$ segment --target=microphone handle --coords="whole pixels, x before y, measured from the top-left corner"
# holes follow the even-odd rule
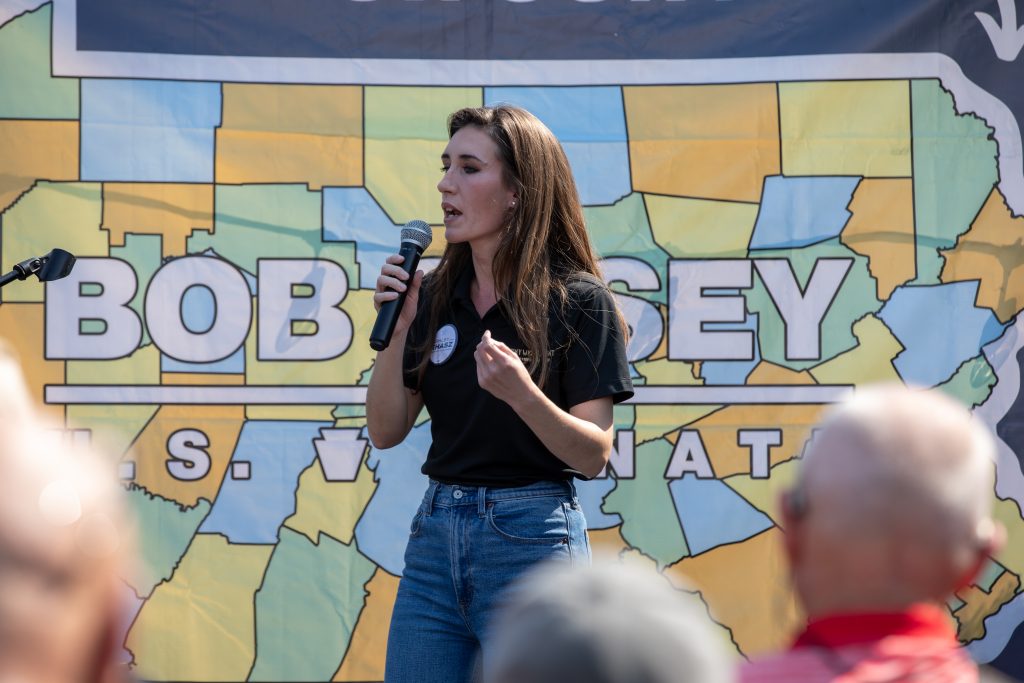
[[[370,336],[370,345],[372,349],[380,351],[388,347],[398,319],[405,302],[407,290],[400,292],[397,299],[383,303],[380,309]],[[418,265],[422,251],[418,245],[410,241],[401,243],[399,254],[404,257],[404,261],[398,265],[410,276],[406,283],[411,286],[412,278]]]

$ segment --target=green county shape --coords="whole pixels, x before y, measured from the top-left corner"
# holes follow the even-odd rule
[[[368,594],[365,587],[377,569],[376,565],[359,553],[354,544],[344,545],[326,536],[321,536],[319,545],[314,545],[303,535],[286,528],[281,528],[278,542],[255,600],[257,650],[255,662],[248,678],[252,681],[328,681],[338,669]]]
[[[798,371],[807,369],[835,357],[857,345],[852,329],[853,323],[870,313],[875,313],[883,306],[876,296],[876,280],[869,274],[867,258],[855,253],[836,239],[801,248],[751,251],[752,258],[784,258],[789,260],[801,289],[805,287],[817,260],[823,258],[850,258],[855,259],[821,325],[821,358],[814,360],[786,360],[785,355],[785,329],[780,315],[759,276],[755,275],[753,287],[745,292],[749,312],[760,314],[758,334],[762,359]]]
[[[972,409],[984,403],[989,397],[998,380],[996,373],[989,363],[986,357],[982,354],[964,362],[950,378],[936,388],[963,403],[968,407]]]
[[[79,257],[105,257],[109,255],[108,233],[100,229],[102,209],[101,184],[72,182],[58,183],[40,181],[3,213],[2,233],[0,237],[0,267],[5,273],[10,271],[16,263],[34,256],[45,254],[55,247],[59,247]],[[24,282],[14,283],[4,288],[2,297],[4,302],[44,302],[45,287],[33,278]]]
[[[354,536],[355,527],[377,486],[372,470],[367,467],[364,454],[364,458],[354,482],[327,481],[319,457],[300,475],[296,496],[296,512],[284,521],[284,525],[291,530],[304,534],[311,542],[316,543],[322,538],[321,534],[325,534],[343,543],[351,543]],[[365,417],[361,422],[365,427]]]
[[[483,103],[482,88],[432,87],[366,87],[364,91],[365,149],[365,185],[393,222],[400,224],[417,219],[436,225],[442,223],[441,200],[436,186],[441,177],[441,155],[447,143],[447,116],[462,107],[480,107]]]
[[[322,197],[320,192],[309,191],[305,185],[260,185],[228,186],[218,185],[215,190],[215,229],[213,234],[197,230],[187,239],[187,250],[191,255],[211,249],[238,267],[256,275],[258,258],[296,258],[333,260],[345,269],[350,287],[358,287],[359,273],[355,258],[355,245],[351,242],[322,242]]]
[[[135,297],[129,303],[129,307],[136,312],[141,321],[145,319],[144,302],[145,296],[150,280],[162,264],[162,239],[160,235],[154,235],[132,234],[125,234],[125,246],[110,246],[110,256],[127,262],[135,272],[138,284]],[[140,346],[148,345],[151,341],[148,332],[148,328],[144,324],[142,332],[142,339]]]
[[[138,532],[137,563],[138,575],[128,582],[140,598],[148,598],[155,586],[171,577],[177,564],[188,547],[196,531],[211,509],[210,503],[202,498],[194,507],[186,507],[164,497],[149,493],[145,488],[132,484],[126,494],[128,506],[137,525]]]
[[[986,592],[990,593],[992,588],[1002,574],[1006,572],[1006,568],[994,559],[989,558],[983,569],[972,583]]]
[[[159,405],[83,405],[67,405],[67,422],[69,427],[91,430],[94,444],[104,452],[121,457],[155,413]],[[137,350],[127,357],[113,360],[66,361],[67,384],[137,384],[148,385],[160,383],[160,354],[155,345],[151,344]]]
[[[659,439],[636,447],[635,479],[617,479],[615,488],[605,497],[602,511],[608,514],[619,514],[623,521],[620,531],[623,537],[630,545],[657,562],[659,570],[689,555],[689,551],[665,475],[673,450],[673,444],[665,439]]]
[[[75,78],[55,78],[51,76],[51,26],[52,4],[48,3],[41,7],[11,20],[0,29],[0,94],[0,119],[79,119],[79,80]]]
[[[232,544],[222,535],[197,533],[171,579],[157,586],[152,595],[143,605],[127,637],[125,645],[135,656],[136,667],[132,673],[142,680],[177,681],[243,681],[251,667],[255,653],[254,594],[261,585],[274,545]]]
[[[911,84],[913,122],[913,172],[917,265],[917,277],[912,284],[937,284],[944,261],[937,250],[954,246],[959,236],[968,230],[998,180],[997,146],[992,136],[994,131],[981,119],[971,114],[957,115],[953,98],[936,80],[914,80]]]
[[[819,384],[850,384],[861,385],[884,382],[900,382],[901,378],[893,364],[893,359],[905,349],[884,323],[874,315],[869,315],[853,323],[853,333],[858,341],[857,346],[811,369],[810,373]]]
[[[659,290],[630,292],[633,296],[664,304],[667,284],[667,271],[669,254],[657,244],[650,225],[642,194],[633,192],[610,206],[594,206],[584,207],[584,214],[590,238],[594,248],[600,258],[619,257],[632,257],[648,263],[657,273],[661,286]],[[616,289],[627,291],[617,284]]]

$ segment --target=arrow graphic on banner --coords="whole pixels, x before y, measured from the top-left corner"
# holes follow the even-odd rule
[[[1011,62],[1015,61],[1024,47],[1024,26],[1018,28],[1015,0],[998,0],[998,4],[1002,21],[1002,26],[989,14],[981,12],[974,13],[986,31],[992,43],[998,58],[1004,61]]]
[[[337,429],[320,429],[321,438],[313,440],[322,468],[326,481],[349,482],[355,481],[368,441],[360,436],[361,430],[353,428],[341,428]]]

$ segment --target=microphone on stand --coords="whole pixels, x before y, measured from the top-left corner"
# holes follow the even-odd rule
[[[411,277],[406,282],[411,283],[422,253],[432,241],[432,232],[428,223],[420,220],[409,221],[402,229],[399,254],[405,258],[400,267]],[[371,348],[378,351],[385,349],[389,344],[404,303],[408,289],[399,293],[398,299],[384,302],[381,306],[369,339]]]
[[[55,248],[44,256],[31,258],[16,264],[11,272],[0,276],[0,287],[16,280],[24,280],[35,273],[40,281],[45,282],[60,279],[67,276],[71,272],[76,260],[74,256],[65,250]]]

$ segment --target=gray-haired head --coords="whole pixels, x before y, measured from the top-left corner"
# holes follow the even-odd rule
[[[988,430],[963,406],[939,392],[890,385],[862,389],[830,412],[808,447],[795,488],[783,499],[786,535],[796,589],[810,614],[863,609],[897,609],[922,600],[940,600],[969,580],[1002,542],[1003,528],[992,519],[994,442]]]
[[[412,220],[405,224],[401,231],[401,242],[411,242],[417,245],[424,250],[429,246],[432,240],[432,232],[429,224],[421,220]]]
[[[651,570],[615,563],[604,563],[585,569],[553,565],[539,569],[514,588],[508,603],[496,619],[483,656],[484,683],[722,683],[733,680],[732,668],[724,649],[710,628],[708,615]]]

